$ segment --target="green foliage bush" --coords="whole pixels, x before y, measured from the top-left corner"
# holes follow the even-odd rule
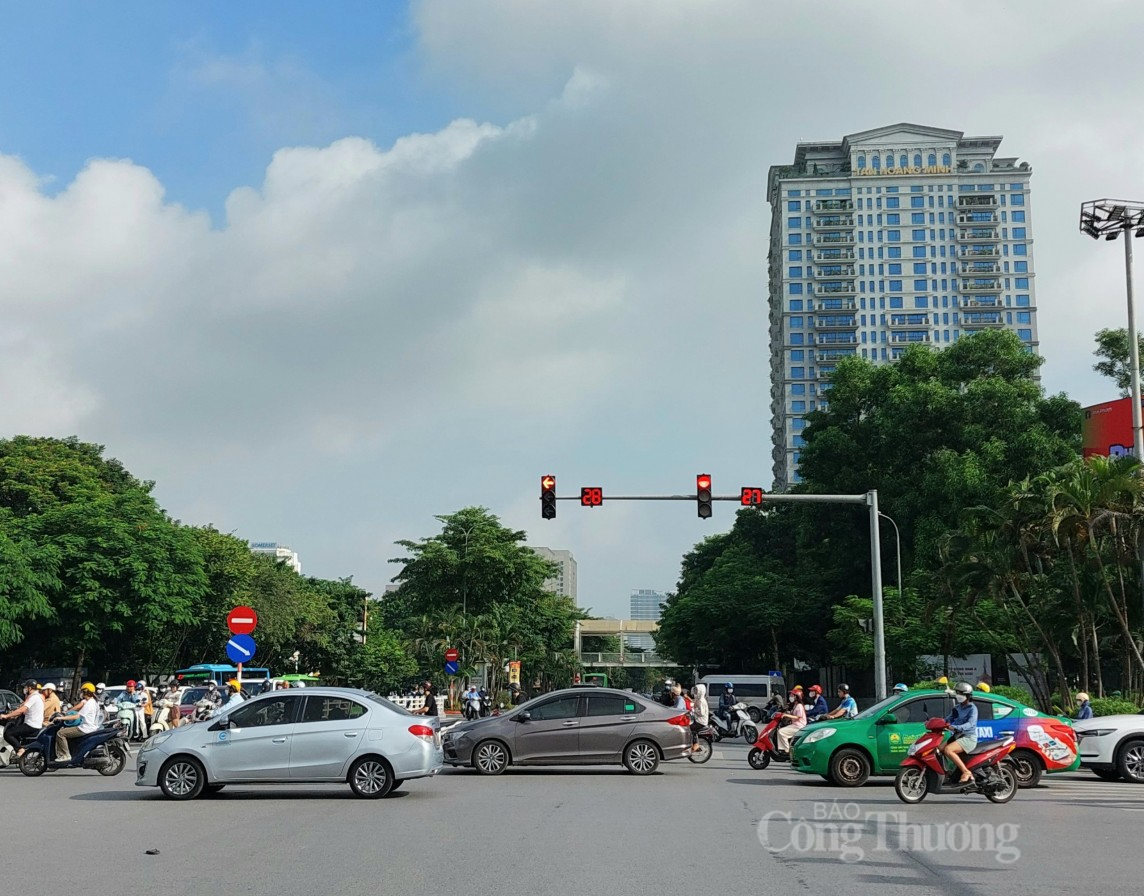
[[[1134,702],[1120,698],[1105,697],[1090,700],[1094,715],[1098,717],[1120,714],[1128,714],[1137,713],[1140,709]]]
[[[945,690],[949,685],[933,680],[931,681],[924,681],[916,683],[910,686],[910,690]]]
[[[1026,688],[1014,686],[1000,685],[994,685],[991,689],[991,693],[997,694],[1031,707],[1036,705],[1033,696]]]

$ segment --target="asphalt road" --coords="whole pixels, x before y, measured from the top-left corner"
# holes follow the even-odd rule
[[[134,787],[134,767],[109,780],[92,772],[58,772],[28,780],[12,769],[0,771],[0,801],[6,817],[3,881],[10,892],[81,892],[95,896],[186,894],[455,894],[467,896],[721,893],[900,894],[1037,894],[1071,888],[1091,892],[1134,892],[1138,889],[1144,788],[1099,781],[1088,773],[1048,776],[1040,787],[998,807],[979,797],[933,797],[909,810],[895,798],[890,779],[878,779],[857,791],[842,790],[779,765],[758,773],[746,765],[746,747],[722,745],[707,766],[667,762],[653,778],[637,778],[617,769],[511,769],[496,780],[448,769],[435,779],[408,782],[402,790],[378,802],[353,799],[346,787],[233,788],[186,805],[168,802],[155,790]]]

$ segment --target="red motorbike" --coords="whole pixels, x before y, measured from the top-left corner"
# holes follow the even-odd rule
[[[789,762],[790,754],[777,749],[777,731],[784,723],[781,709],[773,712],[766,724],[762,727],[757,738],[748,754],[748,762],[753,769],[760,770],[766,769],[772,760],[779,762]]]
[[[973,778],[970,782],[960,783],[960,770],[953,767],[947,768],[945,757],[940,751],[949,732],[949,725],[945,720],[933,718],[925,723],[926,732],[912,744],[895,779],[895,791],[899,799],[908,804],[918,804],[930,793],[949,791],[964,794],[980,793],[994,803],[1005,803],[1012,799],[1017,790],[1017,779],[1011,761],[1005,759],[1015,746],[1014,737],[1007,737],[982,742],[970,753],[962,757]]]

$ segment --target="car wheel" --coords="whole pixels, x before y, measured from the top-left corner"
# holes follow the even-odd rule
[[[907,766],[900,769],[895,779],[895,792],[901,801],[908,804],[916,804],[921,802],[926,796],[928,792],[925,771],[922,767],[915,766]]]
[[[45,754],[40,750],[27,749],[19,759],[17,764],[20,770],[25,776],[32,777],[36,777],[44,774],[47,769],[47,762]]]
[[[474,767],[481,775],[498,775],[502,773],[509,763],[509,756],[506,748],[498,741],[489,740],[480,743],[474,748],[472,762]]]
[[[747,709],[747,714],[754,723],[758,724],[761,720],[762,716],[761,711],[757,708],[752,706]]]
[[[1039,757],[1030,750],[1017,750],[1008,757],[1013,766],[1013,771],[1016,777],[1018,787],[1025,789],[1036,787],[1042,776],[1044,767]]]
[[[348,782],[351,790],[356,797],[367,799],[376,799],[384,796],[389,793],[393,785],[393,776],[387,763],[382,758],[371,756],[360,757],[351,767],[348,776]]]
[[[645,740],[639,740],[630,744],[624,749],[623,762],[628,771],[636,775],[644,776],[652,774],[658,768],[659,760],[658,750],[654,744]]]
[[[109,752],[109,758],[107,763],[97,768],[100,774],[106,776],[115,776],[122,772],[126,766],[128,759],[128,754],[125,748],[117,745],[113,745],[108,748]]]
[[[1118,752],[1117,768],[1121,776],[1131,783],[1144,783],[1144,740],[1133,739],[1121,746]]]
[[[756,770],[765,770],[769,765],[771,757],[769,753],[755,747],[748,754],[748,761],[750,766]]]
[[[753,744],[758,740],[758,729],[751,725],[743,726],[742,733],[743,737],[746,743]]]
[[[1113,769],[1092,769],[1094,775],[1103,781],[1115,782],[1121,780],[1121,776],[1119,772]]]
[[[846,748],[835,753],[830,762],[830,775],[837,784],[847,787],[857,787],[863,785],[868,780],[871,769],[869,760],[864,753],[856,749]]]
[[[175,757],[167,762],[160,771],[158,781],[160,789],[167,798],[179,801],[193,800],[202,793],[206,785],[206,777],[204,769],[198,760],[188,757]]]

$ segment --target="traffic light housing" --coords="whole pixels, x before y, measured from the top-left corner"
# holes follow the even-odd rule
[[[698,474],[696,478],[697,488],[696,496],[697,504],[697,513],[699,518],[706,519],[712,517],[712,480],[710,474]]]
[[[556,480],[554,475],[545,475],[541,477],[541,497],[542,519],[554,519],[556,516]]]

